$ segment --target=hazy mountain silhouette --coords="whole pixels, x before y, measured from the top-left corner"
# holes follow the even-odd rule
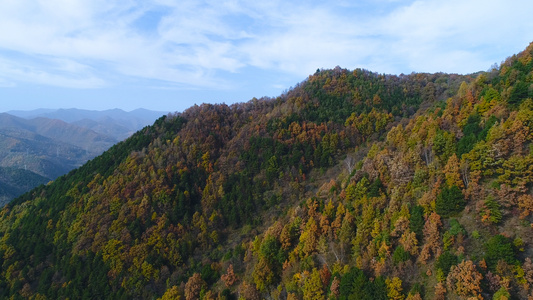
[[[77,109],[39,109],[31,111],[14,111],[0,114],[0,167],[5,167],[14,171],[6,172],[0,179],[0,205],[4,203],[41,183],[54,179],[81,165],[90,159],[100,154],[119,141],[123,140],[138,130],[150,124],[164,113],[140,109],[128,112],[118,109],[103,111],[93,111]],[[27,178],[23,182],[17,178]]]
[[[98,133],[110,136],[118,140],[123,140],[138,130],[153,123],[153,121],[167,113],[163,112],[154,111],[143,109],[137,109],[129,112],[119,109],[113,109],[101,111],[70,108],[72,109],[60,109],[54,110],[44,109],[40,109],[29,111],[8,111],[9,114],[27,119],[31,119],[41,117],[52,119],[57,119],[69,123],[90,129]]]

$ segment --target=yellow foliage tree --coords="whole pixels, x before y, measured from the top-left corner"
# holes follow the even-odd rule
[[[324,299],[324,295],[322,281],[319,273],[315,267],[309,276],[305,280],[303,288],[303,299],[310,300],[319,300]]]
[[[446,180],[446,184],[450,187],[454,185],[458,186],[460,188],[464,188],[464,186],[460,173],[460,163],[458,158],[454,152],[453,156],[452,154],[448,160],[448,161],[443,170]]]
[[[401,279],[397,277],[393,277],[392,279],[386,279],[387,291],[387,293],[388,299],[395,300],[402,300],[406,297],[402,294],[403,289],[402,287],[402,283]]]
[[[168,289],[167,290],[163,295],[162,297],[157,300],[180,300],[182,296],[177,286],[173,286],[172,288]]]

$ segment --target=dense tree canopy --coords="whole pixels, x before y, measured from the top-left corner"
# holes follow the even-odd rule
[[[246,103],[195,106],[183,112],[165,116],[85,165],[14,200],[0,212],[0,294],[2,298],[67,299],[111,298],[116,299],[176,298],[193,299],[403,299],[510,296],[523,299],[533,295],[532,237],[533,129],[533,44],[523,52],[506,60],[499,69],[465,76],[444,74],[381,75],[364,70],[320,70],[279,97],[254,99]]]

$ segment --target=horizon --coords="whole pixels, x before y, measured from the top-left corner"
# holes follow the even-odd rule
[[[519,10],[504,0],[480,1],[435,1],[392,0],[370,1],[276,1],[267,3],[190,1],[178,4],[155,0],[125,5],[116,1],[103,2],[74,0],[70,2],[23,0],[0,3],[0,25],[10,29],[0,34],[0,96],[3,100],[0,111],[33,110],[41,107],[55,109],[68,107],[100,111],[115,108],[130,111],[141,107],[156,111],[182,111],[195,104],[210,103],[232,104],[262,97],[275,97],[304,80],[318,69],[331,69],[337,66],[351,70],[359,68],[382,74],[443,73],[470,74],[486,70],[525,49],[533,39],[533,21],[529,16],[533,2],[518,0]]]

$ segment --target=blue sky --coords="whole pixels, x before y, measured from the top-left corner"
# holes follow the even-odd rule
[[[485,70],[524,49],[533,39],[533,1],[493,0],[403,1],[399,0],[307,1],[256,1],[91,0],[1,0],[0,8],[0,110],[47,108],[121,109],[128,110],[143,108],[164,111],[181,111],[196,103],[230,103],[247,101],[254,97],[277,96],[320,68],[332,68],[338,65],[349,69],[362,68],[381,73],[441,72],[468,73]]]

